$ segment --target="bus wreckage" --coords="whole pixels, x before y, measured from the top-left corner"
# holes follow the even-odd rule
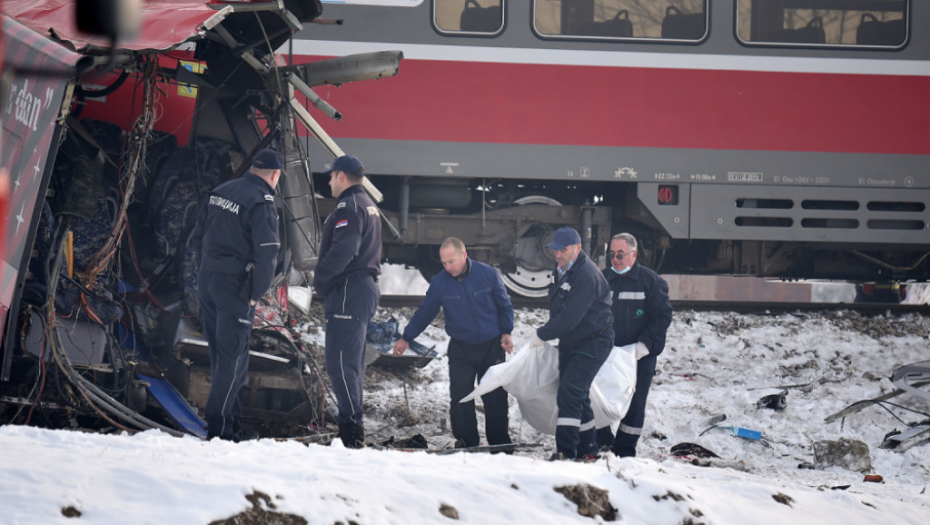
[[[314,112],[338,120],[342,115],[313,92],[313,87],[394,76],[403,54],[388,50],[294,65],[279,53],[297,32],[313,33],[314,25],[342,23],[323,19],[320,0],[239,1],[147,0],[138,37],[128,42],[86,36],[75,29],[75,2],[63,0],[6,0],[3,23],[7,77],[2,120],[2,160],[10,178],[10,211],[0,270],[0,423],[29,424],[54,428],[159,429],[174,435],[207,435],[200,414],[209,391],[209,359],[205,340],[199,332],[196,280],[199,255],[187,245],[200,200],[218,183],[243,174],[258,149],[272,147],[286,156],[285,174],[275,196],[283,238],[274,285],[258,310],[252,337],[249,379],[242,391],[243,420],[262,436],[301,435],[323,427],[327,401],[321,373],[310,350],[294,330],[297,312],[289,306],[300,291],[304,318],[311,294],[305,289],[290,289],[315,267],[321,225],[308,153],[310,140],[317,140],[331,156],[343,154],[313,117]],[[329,159],[316,159],[318,172]],[[367,188],[380,201],[376,188]]]

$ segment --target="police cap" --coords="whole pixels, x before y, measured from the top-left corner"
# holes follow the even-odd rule
[[[333,163],[331,168],[323,172],[323,175],[327,175],[336,170],[355,175],[360,177],[365,175],[364,171],[364,167],[361,161],[356,157],[352,155],[345,155],[337,158]]]
[[[260,149],[255,155],[252,162],[252,167],[261,169],[276,170],[283,169],[283,159],[279,153],[270,149]]]

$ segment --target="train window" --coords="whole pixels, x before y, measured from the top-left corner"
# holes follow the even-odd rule
[[[433,21],[438,31],[446,33],[485,35],[490,36],[501,32],[504,24],[503,5],[503,0],[433,0]]]
[[[744,44],[815,45],[898,48],[903,47],[907,39],[907,22],[911,0],[737,0],[737,36]]]
[[[707,0],[534,0],[534,27],[537,34],[543,37],[554,38],[630,40],[654,40],[696,42],[703,40],[708,32]]]

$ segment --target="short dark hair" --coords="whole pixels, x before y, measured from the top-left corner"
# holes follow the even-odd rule
[[[456,249],[457,253],[461,253],[465,251],[465,245],[463,241],[458,238],[454,237],[450,237],[445,239],[439,248],[442,249],[452,246]]]

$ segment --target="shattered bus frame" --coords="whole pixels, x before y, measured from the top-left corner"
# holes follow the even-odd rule
[[[320,0],[227,3],[186,0],[151,0],[146,3],[139,37],[129,42],[110,42],[80,34],[75,27],[75,7],[72,0],[7,0],[4,5],[5,64],[10,80],[2,116],[2,162],[10,177],[9,214],[0,264],[0,422],[58,427],[108,427],[133,431],[155,428],[174,434],[206,435],[200,416],[209,388],[209,357],[197,323],[196,274],[200,256],[187,246],[199,199],[221,181],[243,174],[256,150],[270,146],[285,154],[285,174],[276,196],[283,242],[275,283],[259,310],[251,348],[250,377],[242,392],[244,419],[263,435],[291,435],[323,422],[324,386],[312,354],[290,329],[294,320],[288,310],[287,281],[315,266],[320,226],[306,143],[312,135],[331,156],[342,153],[312,116],[315,107],[331,119],[342,116],[312,92],[312,87],[395,75],[402,57],[399,52],[374,53],[295,65],[274,53],[307,24],[322,21]]]

